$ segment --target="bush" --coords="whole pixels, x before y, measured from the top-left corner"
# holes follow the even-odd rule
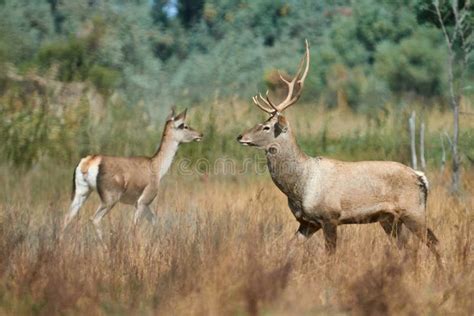
[[[401,94],[411,93],[425,97],[442,96],[444,90],[445,72],[444,66],[446,59],[445,47],[438,45],[440,35],[438,31],[434,30],[422,29],[411,36],[401,41],[399,45],[389,42],[383,42],[377,48],[377,52],[375,58],[375,70],[378,76],[385,79],[393,92]]]
[[[109,95],[112,91],[118,84],[120,79],[120,74],[118,71],[105,67],[97,65],[94,65],[90,70],[88,74],[89,79],[94,85],[98,90],[98,91],[104,95]]]
[[[62,81],[81,81],[86,80],[89,72],[91,61],[88,54],[87,43],[84,39],[71,38],[67,41],[59,41],[43,46],[38,53],[38,59],[39,63],[43,68],[47,68],[54,64],[58,64],[59,68],[58,79]]]

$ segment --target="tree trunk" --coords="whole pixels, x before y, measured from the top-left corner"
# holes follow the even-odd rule
[[[419,151],[420,155],[420,160],[421,170],[425,171],[426,167],[425,154],[424,149],[424,140],[425,128],[425,124],[422,120],[420,130],[420,147]]]
[[[454,105],[453,113],[454,123],[453,133],[452,156],[452,192],[458,192],[460,187],[460,158],[458,150],[459,128],[459,99],[457,99]]]
[[[412,168],[416,170],[417,170],[417,165],[416,144],[416,113],[417,112],[413,111],[409,119],[410,140],[411,148],[411,152]]]

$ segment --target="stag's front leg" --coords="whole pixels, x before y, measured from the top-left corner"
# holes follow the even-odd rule
[[[300,225],[296,233],[295,232],[295,237],[298,241],[303,242],[310,238],[310,237],[320,229],[321,229],[321,225],[303,221],[300,221]]]
[[[301,244],[311,237],[315,233],[321,228],[321,225],[317,223],[313,223],[306,221],[302,219],[303,212],[299,204],[292,200],[288,198],[288,205],[290,209],[299,222],[300,226],[294,236],[290,241],[290,246],[295,247]]]
[[[293,237],[288,243],[288,248],[291,249],[295,249],[299,247],[319,230],[321,229],[321,225],[302,221],[300,221],[300,226]]]
[[[290,240],[288,243],[287,247],[288,249],[287,253],[288,257],[292,257],[294,251],[306,241],[315,233],[321,228],[321,225],[317,224],[315,224],[303,221],[300,220],[300,225],[294,236]]]
[[[335,253],[336,249],[337,239],[337,224],[332,223],[328,222],[323,224],[323,232],[324,234],[326,251],[331,255]]]

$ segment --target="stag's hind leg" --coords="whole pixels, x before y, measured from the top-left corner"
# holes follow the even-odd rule
[[[400,219],[396,219],[395,216],[394,216],[390,214],[380,220],[379,224],[380,223],[383,229],[388,236],[395,239],[397,243],[397,245],[400,249],[404,247],[405,246],[407,241],[407,237],[403,228],[402,224],[403,224],[401,220]]]
[[[420,240],[424,242],[435,256],[438,264],[442,265],[441,257],[437,248],[438,240],[431,229],[426,227],[425,220],[416,216],[409,215],[402,217],[402,221],[412,233],[414,233]]]

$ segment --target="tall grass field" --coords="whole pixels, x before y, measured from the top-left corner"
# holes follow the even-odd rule
[[[159,143],[164,116],[148,117],[138,114],[121,114],[119,106],[111,110],[96,124],[85,125],[77,122],[72,112],[68,128],[52,123],[58,131],[48,129],[40,149],[23,148],[35,152],[28,168],[11,159],[0,167],[0,315],[356,315],[474,315],[474,170],[470,159],[474,156],[474,120],[466,115],[461,118],[460,146],[463,153],[462,190],[457,196],[450,193],[449,142],[443,133],[451,129],[451,113],[433,109],[429,111],[415,105],[405,109],[387,106],[385,111],[370,116],[354,113],[348,109],[325,110],[313,104],[300,104],[287,111],[299,143],[307,153],[345,160],[393,160],[410,164],[409,136],[407,119],[412,109],[416,109],[418,122],[424,121],[426,125],[425,148],[430,186],[427,211],[428,223],[439,239],[444,269],[437,266],[435,258],[424,245],[412,237],[405,249],[399,249],[386,235],[379,224],[339,226],[338,250],[334,256],[326,255],[322,233],[317,233],[297,249],[289,249],[288,243],[299,226],[287,206],[286,197],[273,184],[265,167],[264,155],[255,149],[240,146],[234,139],[241,132],[266,118],[247,102],[217,102],[205,107],[195,106],[188,114],[190,125],[204,132],[204,142],[182,145],[170,172],[163,180],[159,196],[152,206],[159,219],[154,227],[143,219],[137,229],[132,228],[133,209],[119,204],[102,220],[106,247],[100,244],[90,220],[99,202],[97,195],[92,195],[60,242],[59,232],[70,201],[72,173],[81,155],[92,153],[123,155],[151,155]],[[22,128],[11,123],[7,128],[14,135],[21,135]],[[3,155],[20,156],[4,143]],[[443,144],[445,148],[446,162],[443,167]],[[62,156],[54,152],[68,152]]]

